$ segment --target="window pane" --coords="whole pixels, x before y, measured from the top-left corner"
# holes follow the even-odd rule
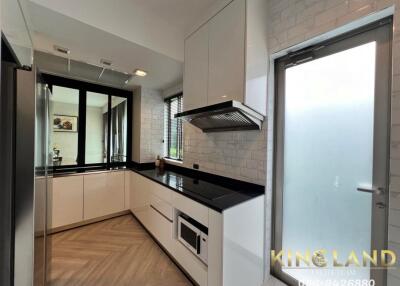
[[[182,111],[182,96],[178,96],[171,99],[166,102],[166,106],[167,112],[166,116],[167,118],[166,123],[168,148],[167,153],[167,157],[175,159],[182,159],[182,124],[181,119],[175,118],[175,114]]]
[[[122,97],[112,96],[111,107],[111,127],[110,158],[110,162],[126,162],[127,158],[127,99]]]
[[[52,136],[53,146],[52,146],[54,155],[53,162],[55,166],[73,165],[77,165],[78,147],[78,126],[79,104],[79,90],[57,86],[53,86],[53,95],[51,99],[53,107],[53,121]]]
[[[107,159],[107,150],[106,145],[107,139],[107,135],[108,107],[108,94],[103,94],[91,92],[87,92],[86,117],[86,137],[85,160],[85,164],[102,163],[106,163]]]

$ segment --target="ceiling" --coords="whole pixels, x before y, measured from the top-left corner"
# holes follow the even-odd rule
[[[104,31],[78,21],[33,3],[30,3],[29,7],[31,20],[33,24],[33,43],[35,50],[42,51],[65,57],[66,55],[57,52],[53,49],[55,44],[70,49],[70,53],[68,57],[75,60],[89,63],[95,65],[99,65],[102,58],[112,61],[112,68],[122,72],[126,72],[132,74],[134,69],[142,69],[148,72],[147,77],[133,77],[128,83],[127,88],[133,88],[139,85],[156,89],[164,89],[174,85],[182,81],[183,67],[183,63],[169,57],[146,48]],[[53,72],[45,69],[44,71]]]
[[[144,4],[145,8],[154,16],[160,18],[174,26],[185,35],[196,22],[199,16],[206,12],[216,0],[167,0],[169,1],[161,0],[130,0],[136,5]]]
[[[148,75],[142,78],[134,77],[129,81],[127,88],[131,89],[138,85],[150,88],[164,90],[182,82],[183,72],[184,42],[185,35],[198,23],[199,16],[207,11],[216,2],[221,0],[121,0],[114,1],[103,0],[27,0],[28,24],[32,32],[33,43],[35,50],[46,52],[61,56],[65,56],[54,51],[54,44],[67,48],[71,51],[68,57],[75,60],[89,63],[95,65],[100,65],[100,59],[112,60],[112,68],[119,71],[132,74],[133,70],[138,68],[147,71]]]

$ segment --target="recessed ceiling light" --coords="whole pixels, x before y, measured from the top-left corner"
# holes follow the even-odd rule
[[[56,45],[54,45],[54,50],[61,53],[66,54],[70,54],[70,50],[66,48]]]
[[[102,65],[111,66],[112,62],[111,60],[103,59],[101,59],[100,62]]]
[[[137,69],[134,71],[134,74],[137,76],[139,76],[143,77],[147,75],[147,72],[143,70]]]

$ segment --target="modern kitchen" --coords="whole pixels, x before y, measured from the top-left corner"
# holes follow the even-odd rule
[[[357,285],[400,286],[400,270],[396,255],[400,250],[400,107],[400,0],[394,0],[188,0],[121,0],[115,1],[1,0],[1,48],[0,161],[4,163],[0,180],[0,226],[4,231],[1,237],[0,285],[37,286],[85,285],[210,286]]]

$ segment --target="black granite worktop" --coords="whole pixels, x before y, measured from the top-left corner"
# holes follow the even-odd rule
[[[163,170],[153,167],[148,168],[134,167],[130,167],[131,170],[164,186],[195,201],[219,212],[221,212],[229,208],[264,194],[264,186],[249,183],[228,178],[205,173],[193,170],[168,165],[168,167]]]
[[[229,208],[264,194],[264,186],[250,183],[233,179],[173,165],[167,164],[163,171],[155,167],[153,163],[138,164],[136,163],[130,163],[128,167],[107,168],[101,167],[75,168],[64,169],[58,170],[51,175],[58,177],[87,174],[99,172],[125,170],[125,169],[133,171],[166,187],[193,200],[219,212],[221,212]]]

